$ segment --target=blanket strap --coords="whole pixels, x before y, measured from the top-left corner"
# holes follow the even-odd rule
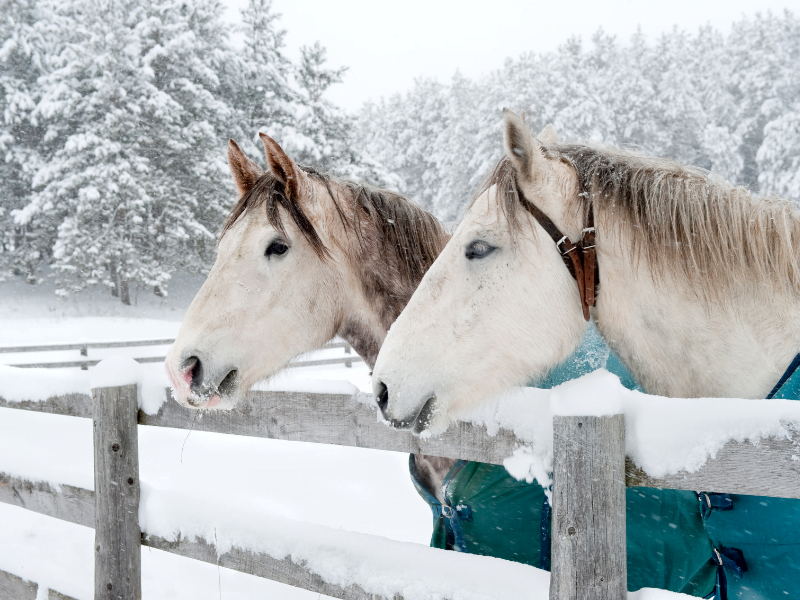
[[[461,520],[472,521],[471,507],[460,503],[454,508],[447,494],[449,486],[453,479],[462,468],[466,465],[467,461],[463,460],[458,460],[444,479],[442,485],[442,495],[444,502],[441,507],[442,514],[445,519],[445,527],[453,534],[453,550],[458,552],[469,553],[465,542],[461,525]]]
[[[721,546],[718,548],[713,548],[711,558],[717,566],[717,576],[713,599],[716,600],[728,600],[728,587],[726,570],[730,571],[740,579],[748,568],[741,550],[736,548],[728,548]]]

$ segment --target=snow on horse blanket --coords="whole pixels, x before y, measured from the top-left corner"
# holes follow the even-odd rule
[[[800,587],[800,500],[645,488],[626,489],[628,591],[649,587],[663,589],[705,598],[751,600],[792,598]],[[410,470],[416,489],[432,509],[434,527],[430,546],[507,559],[550,570],[550,508],[543,489],[538,482],[517,481],[501,466],[458,460],[443,483],[444,506],[418,483],[413,454],[410,456]],[[592,326],[578,350],[544,379],[530,385],[547,389],[602,367],[616,374],[627,388],[638,389],[636,382]],[[772,398],[800,399],[800,368],[773,393]]]

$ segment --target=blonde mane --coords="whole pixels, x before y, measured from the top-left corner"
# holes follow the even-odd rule
[[[619,243],[629,243],[632,257],[645,259],[654,274],[680,273],[708,295],[749,283],[768,283],[775,289],[783,288],[788,292],[800,295],[800,207],[778,196],[754,197],[749,192],[699,168],[683,166],[670,160],[643,156],[625,150],[587,145],[559,144],[543,148],[546,158],[569,163],[577,173],[578,195],[564,199],[576,213],[585,215],[591,202],[598,223],[619,233]],[[481,185],[478,196],[494,185],[511,228],[519,227],[518,207],[526,208],[526,200],[518,194],[513,166],[504,157]]]

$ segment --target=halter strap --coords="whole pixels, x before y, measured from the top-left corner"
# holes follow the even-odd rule
[[[577,245],[572,242],[543,211],[528,200],[521,189],[519,183],[515,180],[516,190],[519,196],[523,200],[522,205],[544,229],[555,243],[564,263],[577,283],[584,317],[586,321],[590,320],[590,307],[594,306],[596,302],[597,288],[599,284],[599,269],[596,258],[593,204],[589,204],[586,224],[581,233],[581,239]]]

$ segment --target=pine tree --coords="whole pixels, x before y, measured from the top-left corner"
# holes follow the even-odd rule
[[[44,3],[33,0],[0,0],[0,279],[12,274],[24,276],[31,283],[36,281],[36,272],[41,256],[36,240],[37,230],[28,223],[18,223],[14,214],[27,203],[33,175],[39,163],[38,146],[45,132],[32,115],[40,93],[37,80],[45,71],[45,45],[42,23],[52,20]]]
[[[85,42],[73,45],[67,61],[46,77],[46,90],[35,112],[53,124],[58,142],[33,181],[38,190],[23,211],[28,220],[47,212],[58,225],[53,244],[54,269],[61,275],[60,295],[95,284],[107,285],[125,303],[131,303],[130,283],[138,283],[163,294],[172,271],[180,267],[202,269],[208,265],[215,240],[212,228],[216,229],[227,208],[219,203],[227,184],[220,129],[228,113],[226,105],[214,98],[224,53],[224,29],[218,19],[219,5],[211,0],[193,3],[154,4],[119,0],[84,0],[74,27],[85,35]]]
[[[286,32],[278,26],[279,14],[273,11],[272,0],[249,0],[247,6],[242,11],[242,24],[236,32],[243,40],[243,49],[227,66],[222,75],[224,81],[223,93],[228,104],[233,111],[233,124],[235,128],[231,137],[237,137],[245,150],[252,154],[260,154],[262,150],[256,136],[257,130],[272,127],[279,128],[291,123],[298,98],[297,93],[291,83],[292,64],[284,54]]]

